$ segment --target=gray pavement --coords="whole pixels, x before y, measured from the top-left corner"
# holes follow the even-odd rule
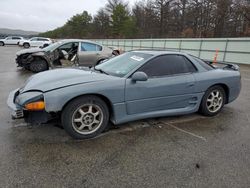
[[[6,103],[8,93],[12,90],[23,85],[25,81],[32,73],[17,69],[15,63],[15,53],[20,47],[0,47],[0,160],[0,187],[73,187],[196,187],[250,187],[250,181],[250,66],[241,66],[242,78],[242,91],[239,98],[234,102],[226,106],[217,117],[204,117],[198,114],[166,118],[149,119],[125,124],[109,131],[94,139],[79,141],[74,140],[66,134],[64,130],[53,123],[42,125],[27,126],[22,120],[12,121]]]

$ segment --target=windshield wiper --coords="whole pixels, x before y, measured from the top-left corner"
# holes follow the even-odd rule
[[[110,75],[108,73],[101,69],[97,69],[94,65],[93,69],[94,67],[94,70],[101,72],[99,73],[105,73],[103,74]]]

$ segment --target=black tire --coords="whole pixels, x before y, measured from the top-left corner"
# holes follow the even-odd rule
[[[38,58],[35,59],[35,60],[30,63],[29,67],[30,71],[34,72],[35,73],[36,73],[48,70],[49,66],[48,68],[48,64],[44,59]]]
[[[61,119],[62,125],[67,133],[71,136],[76,139],[86,139],[95,137],[101,133],[107,128],[109,120],[109,112],[107,104],[100,98],[99,97],[90,95],[91,96],[85,96],[77,98],[72,101],[68,104],[66,106],[63,110],[61,115]],[[99,123],[94,124],[96,123],[94,123],[99,117]],[[99,111],[99,115],[92,115],[98,111]],[[89,120],[88,118],[91,116],[94,116]],[[89,126],[94,129],[92,130],[89,129]],[[90,113],[90,106],[92,106],[91,111]],[[96,112],[95,112],[94,108],[97,108]],[[81,126],[85,127],[81,129],[80,128]],[[80,110],[82,110],[81,112],[80,114]]]
[[[202,99],[200,107],[200,113],[206,116],[214,116],[218,114],[222,109],[226,101],[226,95],[225,91],[222,86],[216,85],[211,87],[206,91],[206,92]],[[213,95],[217,94],[217,92],[219,93],[218,97],[214,96],[214,98],[212,101]],[[219,101],[222,100],[221,102]]]
[[[100,59],[102,60],[98,60],[96,64],[97,65],[101,64],[103,60],[104,61],[106,59]]]
[[[5,45],[4,42],[0,41],[0,46],[4,46]]]
[[[28,43],[24,43],[23,46],[25,48],[29,48],[30,46],[30,44]]]

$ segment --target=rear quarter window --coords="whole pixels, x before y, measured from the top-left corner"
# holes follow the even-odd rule
[[[82,42],[81,45],[81,51],[97,51],[97,45],[95,44],[90,43],[86,42]]]
[[[194,56],[191,57],[200,65],[205,69],[208,70],[213,70],[214,68],[210,65],[204,61],[199,58],[198,58]]]

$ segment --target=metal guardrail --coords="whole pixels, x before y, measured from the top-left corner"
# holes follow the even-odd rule
[[[250,64],[250,38],[212,38],[210,39],[95,39],[94,41],[106,46],[115,47],[121,49],[125,51],[144,48],[145,49],[162,49],[179,51],[186,52],[190,54],[194,55],[203,59],[213,60],[217,50],[218,52],[217,60],[226,62],[231,63]]]

